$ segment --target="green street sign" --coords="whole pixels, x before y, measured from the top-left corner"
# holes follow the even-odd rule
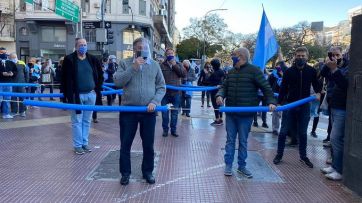
[[[55,13],[58,15],[62,16],[68,20],[73,21],[71,22],[78,23],[79,21],[79,6],[68,0],[56,0],[55,9]]]
[[[25,2],[26,3],[33,4],[33,0],[24,0]]]

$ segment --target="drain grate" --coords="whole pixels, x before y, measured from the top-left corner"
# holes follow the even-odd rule
[[[120,151],[118,150],[114,150],[116,151],[110,151],[107,155],[95,169],[88,175],[87,180],[91,180],[112,181],[119,181],[121,177],[121,175],[119,171],[119,155]],[[132,173],[130,179],[130,181],[137,182],[143,181],[141,167],[143,155],[143,151],[131,151],[131,169]],[[155,165],[153,174],[154,173],[155,174],[158,163],[159,157],[159,153],[155,151],[155,159],[154,163]]]

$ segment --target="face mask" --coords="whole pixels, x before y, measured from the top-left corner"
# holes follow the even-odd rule
[[[167,61],[170,61],[174,59],[174,56],[170,55],[171,56],[167,56]]]
[[[0,59],[7,59],[7,54],[3,53],[4,54],[0,54]]]
[[[116,62],[116,59],[111,59],[111,62],[114,63]]]
[[[78,52],[82,55],[86,54],[87,50],[87,46],[80,46],[78,50]]]
[[[306,62],[306,59],[302,58],[296,58],[295,61],[296,65],[300,67],[304,66]]]
[[[235,66],[235,63],[236,65],[239,61],[239,57],[235,56],[231,56],[233,57],[231,58],[233,62],[233,66]]]
[[[16,64],[18,61],[18,59],[12,59],[10,60]]]
[[[337,60],[337,65],[340,65],[342,61],[342,58],[338,59]]]

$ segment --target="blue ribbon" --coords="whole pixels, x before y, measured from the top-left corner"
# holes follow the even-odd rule
[[[91,111],[95,111],[99,112],[104,111],[111,112],[109,111],[126,112],[147,112],[147,106],[104,106],[88,105],[72,104],[68,104],[56,102],[48,102],[29,100],[24,100],[24,105],[50,108],[65,109],[70,110]],[[168,111],[168,107],[166,106],[156,106],[156,107],[155,111],[159,111],[163,112]]]
[[[0,83],[0,86],[6,86],[21,87],[38,87],[42,85],[35,83]]]
[[[180,86],[166,85],[166,89],[176,90],[183,91],[209,91],[216,90],[219,88],[215,87],[202,87],[198,88],[192,87],[184,87]]]
[[[0,96],[4,96],[19,97],[23,97],[21,98],[26,97],[32,98],[45,97],[56,97],[63,98],[63,94],[59,93],[42,94],[28,93],[23,93],[7,92],[0,92]]]
[[[252,107],[220,107],[219,111],[222,112],[264,112],[269,112],[269,107],[263,106],[256,106]],[[296,101],[282,106],[278,106],[276,109],[276,111],[285,111],[296,107],[310,102],[316,100],[316,96],[312,96]]]

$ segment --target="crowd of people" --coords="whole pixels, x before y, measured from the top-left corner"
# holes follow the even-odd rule
[[[0,92],[16,92],[43,93],[46,87],[52,94],[54,84],[60,83],[60,92],[64,94],[63,102],[84,105],[102,105],[102,83],[114,83],[116,87],[123,89],[123,95],[119,97],[119,105],[134,106],[147,106],[147,112],[121,112],[119,116],[121,146],[120,151],[121,185],[128,185],[131,172],[130,150],[138,127],[141,136],[144,155],[142,165],[143,178],[152,185],[156,181],[152,174],[154,165],[154,143],[156,119],[155,107],[161,105],[171,105],[171,111],[162,112],[162,136],[166,138],[169,134],[178,138],[177,125],[180,109],[185,117],[190,117],[193,92],[166,89],[166,85],[189,87],[194,85],[218,87],[214,90],[201,92],[201,108],[213,106],[216,120],[210,125],[219,126],[225,123],[227,136],[224,159],[225,163],[224,175],[229,176],[233,175],[232,167],[234,158],[236,142],[238,136],[238,167],[237,172],[249,178],[253,176],[246,166],[248,136],[252,125],[258,127],[256,112],[227,113],[223,114],[218,110],[222,106],[267,106],[272,114],[272,134],[278,137],[278,146],[275,158],[273,160],[274,164],[281,164],[287,137],[290,137],[290,145],[299,145],[300,162],[313,169],[313,164],[309,159],[307,153],[307,128],[312,117],[312,129],[310,133],[311,137],[317,137],[317,128],[320,113],[324,112],[329,115],[328,136],[323,142],[331,144],[331,160],[326,161],[332,165],[321,170],[329,180],[342,180],[343,168],[343,146],[346,109],[346,94],[348,86],[347,76],[348,72],[348,58],[343,56],[341,47],[331,47],[325,60],[321,60],[313,66],[308,64],[309,53],[307,47],[296,48],[292,61],[285,62],[280,49],[278,53],[278,61],[270,73],[251,64],[249,50],[245,48],[236,49],[231,56],[232,65],[217,58],[207,61],[201,69],[199,62],[194,68],[189,60],[177,61],[175,50],[171,48],[166,49],[163,61],[152,60],[148,39],[142,38],[136,39],[133,44],[134,57],[117,62],[114,54],[99,60],[87,52],[87,41],[78,37],[75,42],[75,51],[59,60],[58,67],[54,68],[50,59],[40,61],[33,57],[29,59],[27,64],[17,59],[16,53],[7,54],[5,48],[0,48],[0,83],[14,82],[43,84],[39,87],[20,87],[0,86]],[[87,111],[72,111],[71,116],[74,153],[81,155],[91,151],[88,138],[92,119],[97,124],[97,112]],[[22,103],[23,98],[1,96],[3,119],[10,119],[17,115],[25,117],[26,109]],[[315,95],[317,100],[283,112],[275,112],[277,106],[291,103]],[[266,112],[261,112],[262,127],[268,128]],[[106,105],[113,105],[117,95],[108,95]]]

